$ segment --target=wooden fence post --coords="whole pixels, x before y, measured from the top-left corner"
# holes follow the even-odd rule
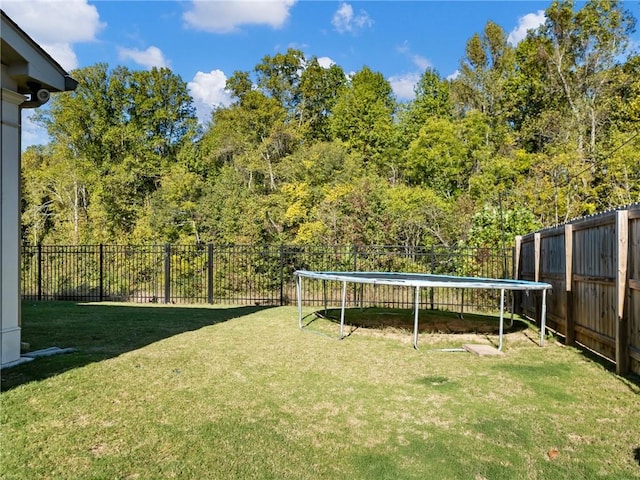
[[[575,320],[573,312],[573,290],[572,286],[573,278],[573,224],[567,224],[564,228],[565,256],[565,300],[566,320],[565,345],[575,345]]]
[[[522,235],[515,236],[515,244],[513,266],[513,277],[516,281],[520,279],[520,263],[521,259],[522,239]],[[514,312],[518,314],[522,314],[522,303],[521,305],[522,292],[518,291],[513,291]]]
[[[541,248],[541,236],[539,232],[534,234],[534,281],[539,283],[540,273]]]
[[[627,374],[629,369],[629,333],[628,316],[625,308],[628,288],[627,275],[628,249],[628,229],[629,221],[628,210],[616,211],[616,255],[617,259],[616,280],[616,346],[616,373],[620,375]]]
[[[534,233],[534,281],[539,283],[540,279],[540,274],[541,252],[541,236],[539,232]],[[535,308],[535,320],[536,324],[540,321],[541,324],[541,313],[540,300],[536,291],[532,294],[536,295]]]

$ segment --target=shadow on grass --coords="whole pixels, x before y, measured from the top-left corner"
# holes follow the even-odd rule
[[[582,356],[591,362],[598,365],[609,372],[616,375],[616,365],[615,361],[596,352],[583,345],[577,343],[572,346],[581,352]],[[630,372],[619,377],[633,393],[640,394],[640,376],[636,373]],[[564,336],[554,333],[558,342],[560,342],[566,345],[566,339]]]
[[[419,310],[418,329],[420,333],[463,334],[477,334],[494,335],[499,333],[499,318],[495,316],[466,313],[461,316],[456,313],[437,310]],[[413,311],[400,309],[372,308],[353,308],[345,310],[345,325],[354,329],[363,328],[379,329],[392,328],[409,331],[413,331],[415,318]],[[323,318],[335,323],[340,323],[341,310],[337,308],[313,312],[316,318]],[[514,319],[513,325],[510,325],[510,319],[506,316],[504,320],[505,333],[527,330],[528,324]],[[310,320],[307,325],[311,324],[314,320]]]
[[[6,391],[26,383],[51,377],[72,369],[120,355],[172,336],[241,317],[270,307],[244,306],[237,307],[209,308],[170,306],[161,305],[155,306],[140,305],[60,302],[24,302],[22,306],[22,341],[29,344],[29,352],[50,347],[75,348],[74,353],[39,358],[27,363],[1,371],[1,390]]]

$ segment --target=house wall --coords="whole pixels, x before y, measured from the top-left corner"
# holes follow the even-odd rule
[[[3,65],[1,99],[1,136],[0,185],[1,200],[0,205],[0,341],[0,361],[3,366],[20,359],[21,334],[20,329],[20,169],[20,105],[25,99],[24,95],[15,92]]]

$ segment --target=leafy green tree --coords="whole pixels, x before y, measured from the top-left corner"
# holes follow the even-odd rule
[[[324,244],[332,245],[337,244],[388,244],[390,240],[385,215],[385,191],[387,186],[385,181],[374,175],[368,175],[356,179],[349,183],[340,183],[328,186],[324,190],[324,196],[317,206],[317,219],[325,228],[317,229],[326,235],[322,239]]]
[[[76,244],[87,240],[87,218],[88,198],[87,189],[88,179],[82,176],[86,171],[76,158],[64,151],[64,146],[30,147],[22,156],[22,196],[23,200],[22,211],[23,238],[27,243],[38,244],[46,242],[59,242]],[[62,176],[59,172],[66,172]]]
[[[73,161],[75,174],[85,182],[79,190],[86,193],[86,210],[94,241],[114,240],[128,235],[134,227],[139,210],[147,197],[157,190],[163,169],[175,162],[178,151],[185,142],[192,140],[196,133],[196,118],[191,99],[187,92],[186,83],[167,69],[154,69],[142,72],[132,72],[121,66],[110,72],[106,64],[100,64],[72,72],[79,84],[75,91],[59,95],[52,99],[49,110],[42,113],[39,119],[47,127],[56,151]]]
[[[384,172],[393,156],[389,154],[392,147],[395,134],[393,117],[396,109],[396,104],[390,84],[381,73],[375,72],[364,66],[360,71],[354,74],[347,87],[343,89],[334,108],[330,123],[330,129],[334,138],[344,141],[351,151],[359,153],[365,163],[372,164]]]
[[[554,133],[564,121],[564,117],[561,98],[549,88],[547,77],[547,66],[540,61],[539,50],[539,40],[531,34],[517,45],[515,52],[517,68],[513,76],[505,84],[505,105],[508,123],[512,125],[520,147],[531,153],[544,151],[545,147],[555,137]]]
[[[465,56],[460,65],[460,74],[451,84],[459,106],[463,112],[470,110],[478,110],[493,120],[492,128],[498,128],[505,119],[505,86],[515,71],[515,60],[514,51],[507,41],[507,36],[501,27],[490,20],[485,27],[482,35],[474,34],[466,45]]]
[[[289,48],[285,54],[279,53],[273,56],[266,55],[259,64],[254,68],[257,75],[257,84],[264,94],[271,98],[276,99],[288,113],[290,119],[299,119],[300,115],[299,107],[301,99],[300,83],[301,77],[301,73],[305,65],[305,60],[303,52],[297,49]]]
[[[311,141],[326,141],[330,139],[329,119],[338,98],[346,82],[346,77],[342,68],[334,64],[327,68],[320,66],[317,59],[313,57],[301,74],[300,83],[300,125],[303,129],[305,137]]]
[[[579,11],[575,11],[573,1],[561,1],[555,0],[546,11],[547,22],[541,27],[539,34],[540,47],[538,51],[542,61],[548,66],[547,75],[548,83],[555,93],[562,96],[572,122],[563,122],[568,128],[568,132],[575,141],[579,158],[595,161],[598,136],[610,112],[609,96],[614,66],[625,51],[629,41],[629,36],[635,27],[635,21],[618,0],[590,0]]]
[[[594,182],[594,190],[593,194],[596,205],[596,210],[601,211],[636,202],[640,202],[640,129],[636,128],[634,131],[611,129],[607,141],[610,151],[603,154],[600,163],[600,169],[594,169],[594,175],[598,178]]]
[[[435,69],[429,68],[424,71],[414,89],[415,97],[400,111],[399,120],[399,126],[402,137],[402,147],[405,148],[416,138],[420,130],[428,120],[433,118],[452,119],[454,105],[451,98],[449,81],[441,78],[438,72]]]
[[[231,164],[245,176],[243,183],[249,190],[256,186],[273,190],[276,186],[275,170],[274,165],[293,150],[296,145],[296,133],[285,124],[286,111],[276,99],[265,96],[262,92],[255,90],[246,93],[239,102],[228,107],[214,112],[212,126],[204,135],[202,142],[204,153],[204,163],[218,167],[225,164]]]
[[[599,201],[598,209],[608,209],[616,206],[640,201],[640,161],[638,161],[638,152],[640,152],[640,56],[636,55],[615,70],[615,93],[611,99],[612,105],[611,110],[610,127],[607,135],[600,142],[600,148],[603,152],[599,157],[602,167],[598,171],[600,178],[596,188]]]
[[[317,142],[304,145],[283,160],[279,172],[285,182],[290,183],[303,182],[315,188],[324,188],[336,183],[342,183],[349,182],[363,174],[360,161],[349,154],[347,147],[343,142],[337,141],[330,142]]]
[[[438,118],[431,118],[426,121],[417,137],[411,144],[406,152],[406,177],[410,184],[427,186],[431,188],[444,198],[455,196],[463,185],[467,159],[465,146],[459,135],[459,124],[450,120]]]
[[[204,221],[200,207],[200,203],[205,185],[203,177],[189,170],[184,164],[177,163],[170,166],[168,170],[164,172],[161,178],[161,187],[148,197],[146,203],[140,208],[144,214],[139,215],[132,237],[137,243],[152,242],[198,243],[202,240],[201,235],[202,225]]]
[[[210,179],[205,183],[197,208],[202,218],[200,229],[200,237],[202,241],[220,244],[246,244],[261,243],[263,239],[263,222],[262,209],[259,204],[260,198],[243,184],[245,180],[243,173],[230,165],[222,165],[214,179]]]
[[[389,219],[388,236],[394,240],[392,243],[409,247],[414,247],[426,245],[442,245],[449,246],[452,242],[446,224],[449,220],[449,206],[444,198],[428,187],[397,185],[387,190],[385,198],[385,211]]]
[[[243,71],[236,71],[227,79],[226,83],[225,88],[231,92],[232,96],[240,100],[241,101],[245,94],[251,91],[253,87],[249,72]]]
[[[141,143],[147,151],[148,156],[157,155],[157,160],[153,158],[153,163],[160,163],[164,160],[174,161],[177,151],[185,141],[190,141],[194,138],[196,131],[196,113],[185,83],[167,68],[153,68],[149,71],[133,71],[127,84],[128,90],[125,94],[130,103],[126,111],[128,123],[134,126],[141,138]]]
[[[483,208],[473,215],[473,222],[469,234],[468,245],[475,247],[491,248],[500,245],[507,247],[513,245],[516,236],[526,234],[538,230],[541,226],[535,217],[533,213],[526,208],[521,206],[516,206],[509,208],[505,205],[492,206],[486,204]]]

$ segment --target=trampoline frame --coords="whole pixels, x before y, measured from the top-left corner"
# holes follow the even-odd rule
[[[410,287],[414,287],[414,320],[413,347],[418,350],[419,303],[420,297],[420,288],[428,287],[484,289],[493,290],[500,290],[499,350],[503,348],[504,322],[504,299],[505,291],[542,291],[540,339],[539,346],[543,347],[546,327],[546,291],[552,289],[552,285],[548,283],[519,280],[453,276],[411,273],[367,272],[346,272],[297,270],[293,274],[296,280],[296,289],[298,312],[299,328],[303,331],[302,318],[302,278],[323,280],[324,285],[328,281],[342,282],[342,289],[339,339],[344,338],[344,327],[347,283],[383,285]],[[327,300],[325,295],[324,302],[327,309]]]

